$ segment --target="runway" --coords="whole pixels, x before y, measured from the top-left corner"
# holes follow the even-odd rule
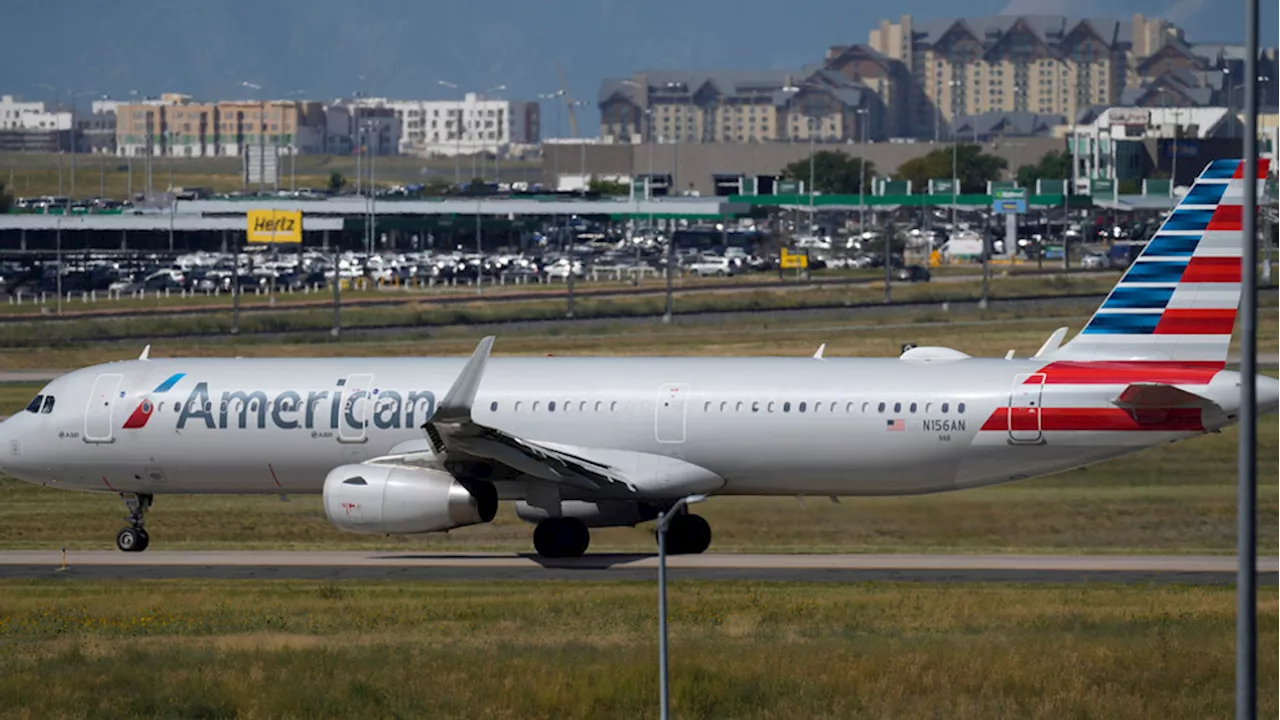
[[[112,551],[68,551],[64,569],[59,551],[11,551],[0,554],[0,579],[37,578],[86,579],[299,579],[322,580],[352,579],[451,580],[611,580],[648,581],[656,578],[657,558],[651,554],[594,554],[575,559],[549,560],[531,554],[429,553],[335,551],[299,552],[271,551],[151,551],[137,555]],[[853,582],[872,581],[957,582],[1085,582],[1230,584],[1235,580],[1235,556],[831,554],[810,555],[716,554],[669,557],[669,574],[672,579]],[[1258,561],[1259,583],[1277,585],[1280,559],[1266,556]]]

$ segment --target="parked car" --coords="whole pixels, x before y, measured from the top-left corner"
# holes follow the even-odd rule
[[[1081,260],[1081,269],[1096,270],[1108,267],[1108,257],[1102,253],[1096,252],[1092,252],[1085,255]]]
[[[717,276],[722,277],[734,275],[735,267],[729,258],[713,255],[703,255],[689,263],[686,268],[690,275],[697,277],[704,276]]]
[[[895,270],[896,280],[910,282],[928,282],[931,278],[931,273],[925,267],[918,265],[911,265]]]

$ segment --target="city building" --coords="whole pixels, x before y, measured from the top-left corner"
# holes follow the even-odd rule
[[[89,115],[77,115],[74,122],[77,138],[85,152],[97,154],[116,154],[117,118],[117,110],[121,102],[107,98],[92,101]]]
[[[355,154],[358,148],[362,152],[384,156],[398,154],[401,143],[402,120],[395,110],[376,100],[363,99],[359,101],[338,100],[324,107],[325,122],[324,151],[333,154]]]
[[[325,120],[322,104],[310,101],[254,100],[199,103],[184,95],[166,94],[155,100],[119,104],[115,107],[116,151],[119,155],[134,156],[151,154],[185,157],[241,156],[248,146],[260,144],[275,149],[278,154],[324,152]]]
[[[0,151],[29,152],[55,152],[72,149],[73,136],[72,127],[72,114],[68,111],[49,111],[43,102],[25,102],[16,96],[5,95],[0,97]]]
[[[489,154],[520,153],[525,148],[539,144],[541,132],[538,103],[495,98],[476,93],[466,93],[461,100],[395,100],[380,98],[360,98],[354,102],[362,108],[387,108],[394,112],[400,122],[399,137],[399,153],[425,156],[485,153]]]
[[[598,95],[603,140],[616,143],[662,142],[709,143],[753,143],[795,141],[851,142],[881,137],[882,107],[878,98],[863,82],[831,69],[813,67],[797,70],[646,70],[627,78],[604,79]]]

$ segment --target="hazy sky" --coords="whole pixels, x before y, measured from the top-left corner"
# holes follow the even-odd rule
[[[437,83],[445,79],[473,92],[506,84],[508,98],[527,99],[558,89],[557,64],[562,67],[569,93],[594,105],[600,79],[651,67],[795,67],[820,60],[827,45],[867,42],[867,32],[883,17],[886,4],[808,0],[487,0],[472,2],[405,0],[224,0],[196,3],[149,0],[49,0],[8,4],[0,13],[0,92],[47,100],[53,95],[37,83],[127,98],[129,93],[187,92],[205,100],[248,95],[239,82],[258,82],[270,96],[301,90],[310,98],[328,99],[361,90],[380,96],[442,98],[453,92]],[[1128,16],[1135,11],[1181,22],[1194,42],[1241,42],[1244,3],[1195,0],[909,0],[892,5],[896,15],[909,12],[918,21],[953,17],[962,5],[967,16],[1009,13]],[[1262,44],[1277,45],[1277,0],[1263,0]],[[556,113],[548,106],[544,118],[547,134],[552,134]],[[598,113],[589,107],[584,128],[595,128]]]

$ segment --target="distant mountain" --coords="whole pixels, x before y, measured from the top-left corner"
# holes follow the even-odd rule
[[[507,97],[526,99],[558,89],[557,64],[562,67],[570,94],[594,104],[600,79],[650,67],[793,67],[819,60],[828,45],[866,42],[868,31],[882,19],[908,12],[918,19],[953,17],[960,6],[967,16],[1001,13],[1038,14],[1175,16],[1194,41],[1236,42],[1242,36],[1243,14],[1236,2],[1224,7],[1205,0],[977,0],[960,4],[944,0],[918,0],[894,6],[890,15],[882,4],[808,0],[792,3],[775,0],[649,0],[643,4],[618,0],[490,0],[452,3],[415,0],[223,0],[199,3],[122,0],[106,3],[80,0],[10,3],[0,15],[0,92],[48,100],[52,94],[37,83],[126,97],[131,89],[146,95],[175,90],[206,99],[250,96],[239,84],[245,80],[261,84],[272,97],[301,89],[307,97],[326,99],[362,91],[377,96],[441,98],[455,92],[437,83],[445,79],[473,92],[505,84]],[[1277,9],[1275,0],[1263,0],[1263,44],[1276,45]],[[584,112],[584,130],[595,128],[597,113]],[[553,133],[554,113],[546,113],[547,133]]]

